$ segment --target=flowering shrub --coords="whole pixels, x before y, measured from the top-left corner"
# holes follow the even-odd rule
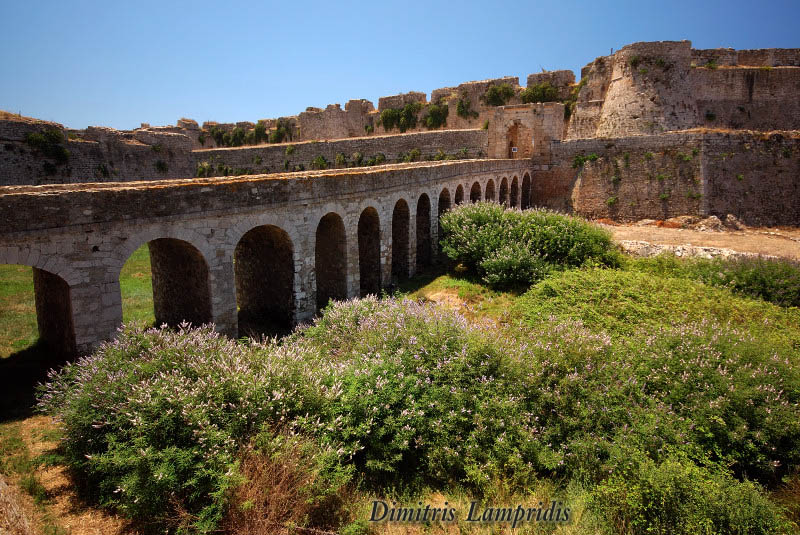
[[[458,313],[408,300],[368,298],[330,305],[316,322],[279,342],[245,345],[222,339],[209,330],[129,329],[94,354],[53,373],[41,397],[41,408],[59,417],[65,429],[64,453],[69,465],[101,503],[119,508],[130,516],[165,526],[178,507],[190,513],[195,531],[216,530],[234,487],[242,480],[236,465],[241,452],[276,451],[274,437],[298,435],[317,443],[307,463],[314,467],[308,494],[326,499],[355,475],[369,489],[457,486],[485,496],[498,492],[498,481],[523,492],[542,476],[595,488],[594,508],[606,526],[634,514],[628,526],[665,516],[666,505],[642,486],[663,469],[693,504],[708,498],[704,485],[686,486],[681,482],[699,475],[717,483],[714,497],[731,504],[696,514],[714,532],[746,532],[756,508],[742,508],[733,520],[728,514],[737,503],[765,501],[754,484],[738,483],[735,476],[771,483],[800,464],[800,374],[783,350],[727,326],[701,323],[640,332],[616,339],[569,320],[544,322],[499,335],[490,326],[470,325]],[[778,525],[780,514],[774,508],[758,511],[767,527]],[[685,472],[667,470],[676,454],[688,462]],[[631,497],[630,503],[614,497],[622,486]],[[626,487],[629,473],[635,469],[639,478]]]
[[[619,264],[619,256],[614,247],[609,233],[581,219],[543,210],[511,210],[492,202],[459,205],[444,215],[441,220],[443,235],[440,243],[445,254],[452,260],[460,263],[494,287],[507,287],[521,284],[528,285],[545,275],[544,263],[553,266],[579,266],[589,261],[612,266]]]

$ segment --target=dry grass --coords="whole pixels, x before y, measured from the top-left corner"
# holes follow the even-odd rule
[[[315,470],[310,447],[298,440],[288,440],[285,447],[272,454],[261,452],[249,447],[242,456],[240,470],[245,480],[236,488],[224,526],[225,531],[239,535],[283,534],[291,532],[288,526],[297,526],[322,531],[335,531],[337,526],[345,524],[353,518],[348,506],[357,501],[351,489],[343,487],[321,499],[315,498],[312,491],[320,476]]]

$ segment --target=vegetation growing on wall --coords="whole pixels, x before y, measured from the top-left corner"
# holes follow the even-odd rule
[[[457,105],[457,115],[465,119],[471,119],[479,117],[479,113],[471,109],[471,102],[467,95],[462,95],[459,99]]]
[[[447,104],[441,102],[437,104],[431,104],[427,107],[426,114],[424,118],[424,124],[429,129],[436,129],[447,125],[447,117],[449,113],[449,108]]]
[[[64,164],[68,162],[70,154],[67,148],[63,146],[66,140],[60,130],[53,128],[49,128],[37,133],[28,133],[25,137],[26,144],[56,165]]]
[[[513,87],[508,83],[502,83],[489,86],[481,99],[489,106],[503,106],[514,96],[515,92]]]
[[[407,103],[403,108],[388,108],[382,111],[378,120],[378,125],[381,125],[386,131],[390,131],[396,128],[402,133],[417,126],[417,115],[422,109],[424,105],[420,102]]]
[[[558,89],[552,86],[549,82],[545,81],[545,82],[531,86],[523,90],[520,95],[523,103],[532,103],[553,102],[558,101]]]

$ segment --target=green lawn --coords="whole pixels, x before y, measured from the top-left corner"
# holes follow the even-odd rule
[[[0,359],[34,346],[38,338],[38,331],[34,296],[32,267],[18,265],[0,265]],[[154,323],[151,274],[148,246],[144,245],[133,253],[124,266],[120,275],[124,322],[140,321],[149,324]]]

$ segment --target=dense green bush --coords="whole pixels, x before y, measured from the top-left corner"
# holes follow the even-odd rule
[[[590,260],[607,265],[615,265],[620,261],[607,232],[581,219],[542,210],[521,211],[506,209],[497,203],[485,202],[458,206],[445,214],[441,220],[442,236],[441,243],[443,252],[453,261],[458,262],[493,286],[513,286],[524,283],[525,272],[537,277],[527,281],[529,285],[544,274],[541,263],[557,266],[579,266]],[[515,274],[514,266],[518,267],[524,271]]]
[[[553,102],[558,101],[558,89],[546,81],[539,84],[536,84],[523,90],[520,95],[523,103],[534,103]]]
[[[738,482],[727,473],[698,466],[689,459],[678,456],[671,456],[660,463],[634,454],[632,461],[596,488],[591,498],[591,506],[607,523],[607,533],[620,533],[624,527],[626,535],[668,534],[673,535],[692,535],[703,533],[724,535],[736,533],[752,535],[789,532],[791,526],[780,514],[778,507],[772,503],[750,482]]]
[[[422,109],[424,105],[420,102],[407,103],[403,108],[389,108],[382,111],[379,117],[378,123],[383,126],[386,131],[390,131],[397,127],[401,133],[407,130],[415,128],[417,124],[417,115]]]
[[[447,118],[449,111],[448,105],[440,103],[441,104],[430,104],[427,109],[427,112],[424,118],[425,126],[429,129],[436,129],[447,125]]]
[[[482,98],[487,105],[494,106],[504,106],[514,95],[514,89],[509,83],[503,83],[499,84],[495,84],[488,87]]]

